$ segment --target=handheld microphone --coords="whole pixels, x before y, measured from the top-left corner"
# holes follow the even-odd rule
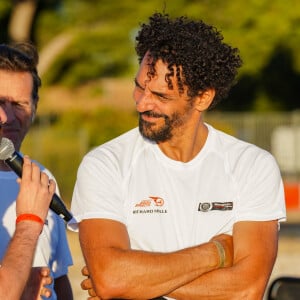
[[[17,152],[16,152],[13,144],[12,141],[4,137],[3,136],[0,142],[0,160],[2,160],[20,177],[22,177],[23,159],[21,155]],[[63,219],[67,222],[71,220],[73,216],[72,215],[67,209],[64,203],[56,193],[55,193],[52,198],[50,205],[50,209],[53,211]]]

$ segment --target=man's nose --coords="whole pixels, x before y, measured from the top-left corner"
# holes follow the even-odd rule
[[[2,123],[8,123],[15,118],[15,114],[14,110],[13,105],[10,101],[7,101],[0,104],[0,111],[1,119]]]
[[[135,98],[136,106],[136,110],[139,112],[143,112],[153,110],[153,109],[155,106],[155,102],[151,93],[146,90],[141,93]]]
[[[5,111],[0,105],[0,124],[3,124],[7,122],[7,116]]]

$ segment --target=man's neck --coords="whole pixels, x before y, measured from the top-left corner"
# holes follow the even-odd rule
[[[204,123],[200,123],[196,130],[192,132],[188,133],[186,132],[180,136],[175,136],[169,141],[163,143],[159,143],[158,145],[160,149],[165,155],[174,160],[178,161],[187,162],[192,160],[201,150],[205,144],[208,134],[208,129]]]

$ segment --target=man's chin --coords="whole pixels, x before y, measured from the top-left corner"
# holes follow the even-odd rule
[[[147,129],[143,128],[140,125],[139,130],[142,136],[152,142],[158,143],[160,142],[164,142],[171,139],[171,134],[167,134],[167,133],[161,131],[157,131],[151,130],[148,128]]]
[[[139,128],[139,130],[142,136],[147,139],[152,141],[156,141],[155,140],[153,137],[155,136],[155,134],[149,127],[148,125],[147,128],[144,126],[140,125]]]

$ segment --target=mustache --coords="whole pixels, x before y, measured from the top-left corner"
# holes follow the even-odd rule
[[[139,117],[144,116],[145,116],[157,118],[167,118],[167,116],[163,114],[156,113],[152,111],[146,111],[138,114],[141,116]]]

